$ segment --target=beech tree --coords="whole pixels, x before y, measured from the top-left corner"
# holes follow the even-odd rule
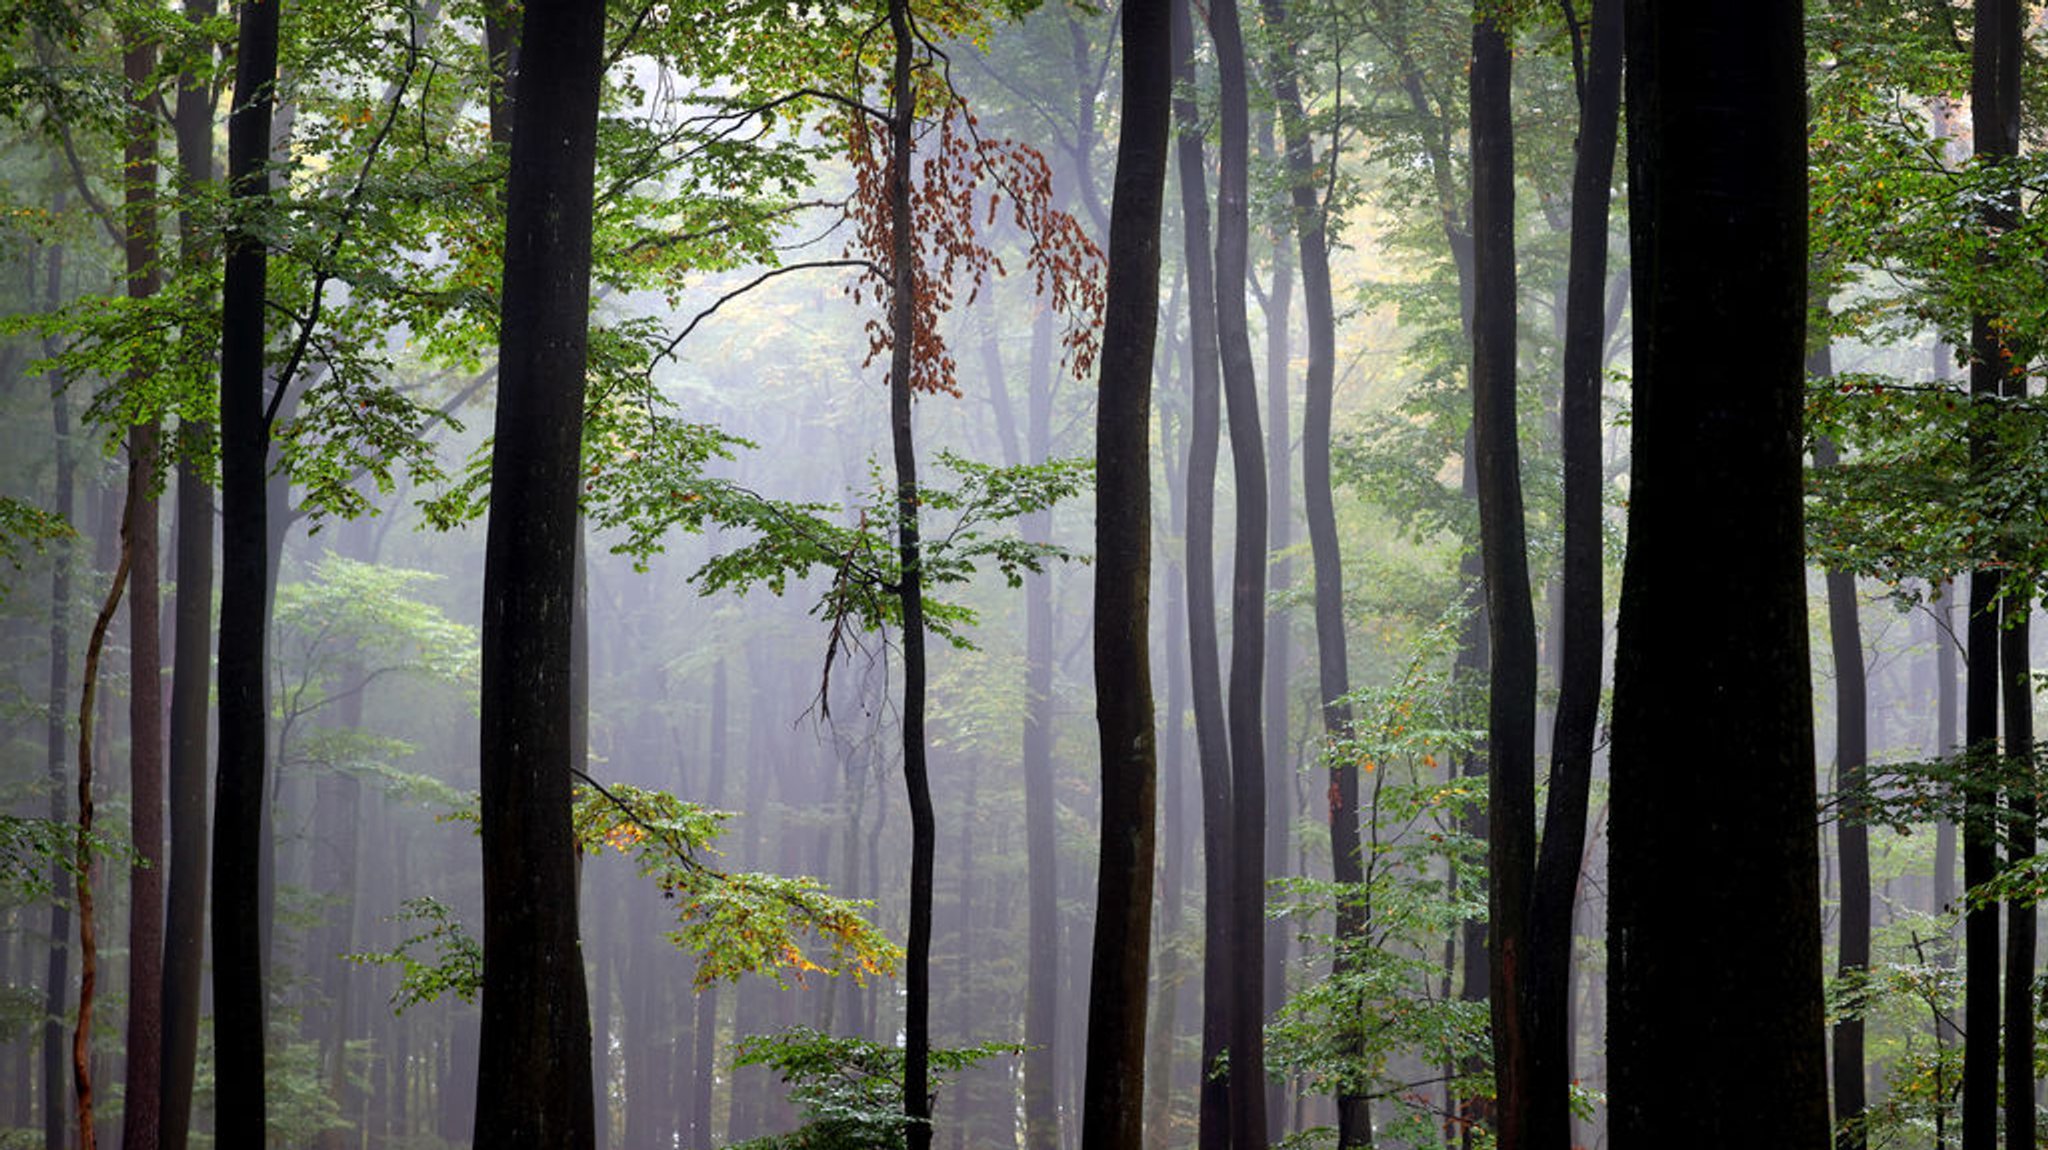
[[[1818,872],[1801,494],[1807,220],[1801,4],[1747,3],[1713,6],[1634,0],[1627,7],[1627,87],[1636,356],[1628,549],[1620,607],[1612,755],[1609,1024],[1612,1141],[1619,1149],[1765,1143],[1818,1150],[1829,1141],[1821,992]],[[1743,935],[1701,931],[1698,924],[1739,913],[1752,929]]]
[[[1149,649],[1151,413],[1152,363],[1158,320],[1160,238],[1171,94],[1167,0],[1138,0],[1123,7],[1123,113],[1110,227],[1097,425],[1095,661],[1103,788],[1082,1146],[1121,1150],[1142,1145],[1145,1093],[1145,1032],[1153,892],[1156,749]]]

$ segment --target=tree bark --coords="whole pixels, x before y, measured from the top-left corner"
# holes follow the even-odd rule
[[[46,753],[51,822],[62,825],[71,819],[66,790],[66,744],[70,667],[73,536],[61,536],[52,543],[51,606]],[[63,1024],[69,992],[70,910],[66,901],[53,898],[50,911],[49,948],[46,962],[41,1076],[44,1137],[47,1150],[61,1150],[68,1145],[64,1084]],[[73,514],[75,460],[69,399],[60,385],[51,391],[53,437],[55,441],[55,490],[52,509],[69,523]],[[45,270],[47,308],[54,311],[62,302],[64,247],[60,244],[50,246]],[[62,889],[67,872],[53,859],[50,874],[51,889]],[[54,206],[61,211],[65,199],[61,191]]]
[[[1962,1090],[1963,1150],[1992,1150],[1998,1140],[1999,919],[1996,903],[1972,907],[1965,915],[1964,1080]],[[2021,7],[2017,0],[1983,0],[1975,6],[1971,95],[1975,151],[1987,166],[2001,165],[2018,153]],[[2001,578],[1997,569],[1978,569],[1971,577],[1965,740],[1971,754],[1982,758],[1972,769],[1989,774],[1988,761],[1997,754],[1999,696],[2001,692],[2000,628]],[[1980,314],[1972,318],[1971,394],[1973,409],[1981,416],[1992,412],[2018,368],[1998,332],[1998,317]],[[1995,833],[1996,785],[1972,787],[1966,794],[1963,831],[1964,888],[1988,881],[1997,870]],[[1973,429],[1970,444],[1971,467],[1977,474],[1997,464],[1990,431]],[[1987,203],[1982,223],[1995,234],[2012,226],[2015,204]]]
[[[1627,10],[1629,145],[1636,363],[1629,540],[1620,609],[1612,753],[1609,1043],[1612,1143],[1619,1150],[1765,1145],[1819,1150],[1829,1139],[1823,1023],[1817,837],[1804,571],[1801,441],[1807,250],[1802,6],[1757,2],[1699,5],[1634,0]],[[1740,935],[1698,928],[1737,917],[1753,926]]]
[[[208,713],[212,685],[214,500],[207,476],[214,430],[208,425],[181,420],[178,435],[176,592],[173,667],[169,724],[169,815],[170,849],[163,969],[159,1139],[161,1150],[187,1150],[195,1073],[208,879]],[[188,189],[199,189],[212,182],[214,109],[211,88],[190,72],[180,74],[174,122],[181,180]],[[197,219],[187,210],[180,213],[181,253],[190,264],[206,258]],[[213,0],[186,0],[187,23],[198,25],[214,16]],[[206,348],[193,347],[194,358],[208,354]]]
[[[1603,543],[1602,378],[1607,319],[1603,305],[1608,258],[1608,232],[1622,82],[1622,0],[1592,0],[1573,187],[1560,419],[1564,470],[1563,567],[1558,707],[1554,718],[1548,795],[1531,899],[1529,930],[1531,1058],[1530,1145],[1555,1150],[1570,1146],[1573,1021],[1570,1013],[1574,915],[1580,890],[1601,685],[1603,639]]]
[[[159,424],[153,419],[129,429],[129,471],[126,513],[131,585],[129,596],[129,704],[131,799],[130,838],[134,852],[130,869],[129,976],[122,1145],[127,1150],[155,1150],[159,1146],[164,942],[164,741],[162,705],[158,493]],[[159,289],[156,189],[156,118],[147,91],[157,56],[153,45],[134,43],[124,54],[124,71],[131,102],[125,160],[125,205],[127,292],[131,299],[146,299]],[[148,381],[133,376],[130,383],[139,387]]]
[[[1853,573],[1829,569],[1825,577],[1831,652],[1835,670],[1837,787],[1842,796],[1835,823],[1839,864],[1838,979],[1853,986],[1866,979],[1871,957],[1871,882],[1867,803],[1863,797],[1868,759],[1868,694]],[[1837,1150],[1863,1150],[1867,1146],[1863,995],[1857,992],[1850,1013],[1833,1026],[1832,1075]],[[1839,452],[1833,441],[1823,438],[1814,444],[1815,469],[1839,466]],[[1832,375],[1831,350],[1823,345],[1812,354],[1808,372],[1818,380]]]
[[[1084,1150],[1137,1150],[1143,1137],[1147,992],[1155,854],[1156,750],[1149,650],[1151,387],[1159,301],[1160,233],[1171,97],[1167,0],[1130,0],[1123,7],[1123,101],[1111,218],[1097,422],[1097,488],[1094,663],[1103,783],[1101,828],[1081,1141]]]
[[[222,1150],[260,1150],[266,1139],[264,1039],[266,1004],[258,860],[263,855],[266,739],[265,672],[267,512],[265,487],[269,433],[265,396],[266,248],[261,236],[242,223],[231,223],[226,238],[220,402],[222,501],[222,596],[217,675],[219,701],[214,840],[212,951],[215,1018],[216,1137]],[[229,124],[229,193],[242,221],[269,197],[273,89],[277,64],[279,4],[248,0],[241,5],[233,104]]]
[[[1260,700],[1264,660],[1263,629],[1267,565],[1266,480],[1255,377],[1246,312],[1249,223],[1249,121],[1246,59],[1236,0],[1212,5],[1209,18],[1220,80],[1216,269],[1217,331],[1236,491],[1231,605],[1232,633],[1228,689],[1231,848],[1229,852],[1232,980],[1241,988],[1264,985],[1264,896],[1265,772]],[[1232,1150],[1263,1150],[1268,1141],[1262,1006],[1257,995],[1238,992],[1230,997],[1228,1092]]]
[[[1472,320],[1473,447],[1481,527],[1481,557],[1489,632],[1488,805],[1489,978],[1495,1085],[1494,1132],[1504,1150],[1531,1147],[1533,1041],[1527,980],[1529,899],[1535,858],[1534,750],[1537,661],[1521,491],[1515,391],[1515,295],[1512,132],[1508,30],[1482,6],[1475,9],[1470,90],[1475,292]]]
[[[1200,1150],[1220,1150],[1231,1145],[1227,1079],[1216,1072],[1217,1060],[1229,1047],[1232,927],[1231,902],[1230,752],[1224,708],[1217,629],[1214,544],[1215,495],[1220,438],[1220,357],[1202,126],[1192,93],[1196,77],[1193,24],[1189,0],[1174,0],[1169,13],[1175,74],[1176,157],[1182,212],[1191,341],[1189,439],[1186,473],[1186,571],[1190,677],[1202,805],[1204,877],[1204,944],[1198,1140]]]
[[[125,509],[121,518],[119,555],[110,586],[95,619],[86,648],[77,721],[78,817],[75,834],[75,900],[79,920],[80,964],[79,1002],[72,1042],[72,1074],[75,1090],[75,1116],[82,1150],[96,1150],[92,1049],[98,961],[92,838],[95,818],[94,773],[94,710],[100,663],[108,630],[122,598],[131,564],[128,516]]]
[[[572,643],[579,467],[586,363],[597,112],[604,48],[603,7],[592,0],[532,0],[524,8],[520,42],[552,46],[523,60],[517,83],[520,123],[511,143],[499,355],[500,370],[482,626],[481,746],[484,877],[484,975],[475,1140],[480,1147],[589,1149],[594,1143],[589,1007],[577,928],[574,843],[569,820],[572,780]]]

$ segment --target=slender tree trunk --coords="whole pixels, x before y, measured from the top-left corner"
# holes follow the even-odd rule
[[[1328,217],[1316,185],[1317,164],[1296,68],[1302,34],[1291,24],[1284,0],[1264,0],[1265,24],[1279,36],[1274,52],[1273,82],[1280,109],[1294,226],[1300,261],[1308,355],[1305,379],[1302,453],[1304,501],[1313,567],[1319,701],[1326,740],[1348,737],[1350,725],[1348,659],[1343,610],[1343,578],[1331,476],[1331,439],[1335,343],[1335,317],[1328,248]],[[1359,833],[1359,792],[1356,768],[1333,761],[1329,769],[1328,812],[1335,882],[1355,885],[1363,880]],[[1369,1102],[1364,1094],[1341,1094],[1337,1097],[1339,1150],[1372,1145]],[[1367,925],[1360,906],[1352,899],[1342,899],[1337,912],[1338,955],[1333,959],[1333,975],[1344,976],[1353,966],[1342,951],[1347,942],[1358,939]],[[1322,157],[1325,165],[1337,162],[1332,154]]]
[[[212,951],[215,1022],[215,1134],[221,1150],[258,1150],[266,1139],[264,1038],[266,1003],[258,861],[264,852],[266,727],[265,672],[267,511],[265,490],[269,429],[265,405],[266,248],[258,232],[231,223],[226,239],[220,403],[223,547],[221,620],[217,674],[219,701],[213,884]],[[268,199],[273,93],[277,61],[279,4],[246,0],[241,6],[234,93],[229,125],[229,188],[240,212],[255,214]]]
[[[588,334],[589,276],[597,111],[604,50],[603,7],[589,0],[529,0],[519,40],[552,46],[524,60],[517,81],[520,125],[512,140],[500,333],[500,373],[482,627],[482,832],[484,863],[484,976],[475,1141],[481,1147],[588,1150],[594,1143],[589,1007],[577,929],[574,844],[569,819],[572,783],[572,643],[579,463]]]
[[[915,280],[911,170],[915,121],[909,0],[889,0],[888,15],[894,46],[889,117],[888,207],[890,222],[890,428],[895,468],[904,690],[900,717],[905,779],[911,818],[912,842],[909,925],[906,949],[905,1058],[903,1101],[910,1150],[929,1150],[932,1136],[929,1073],[930,950],[936,828],[927,772],[925,727],[926,659],[919,522],[920,500],[913,431],[911,377],[914,349]]]
[[[1130,0],[1123,7],[1123,115],[1112,204],[1097,423],[1097,494],[1094,661],[1102,772],[1102,812],[1081,1141],[1084,1150],[1137,1150],[1143,1139],[1146,1018],[1155,853],[1156,777],[1155,722],[1149,657],[1151,520],[1151,388],[1159,299],[1160,232],[1171,96],[1167,0]]]
[[[1996,903],[1973,906],[1965,915],[1964,1079],[1962,1089],[1963,1150],[1991,1150],[1998,1142],[1999,919]],[[1971,98],[1976,152],[1986,165],[2004,165],[2018,151],[2021,7],[2017,0],[1981,0],[1975,7]],[[1998,753],[1998,708],[2001,676],[1999,626],[2001,584],[1998,570],[1980,568],[1971,575],[1968,670],[1965,735],[1974,773],[1990,774],[1989,761]],[[1973,316],[1971,383],[1972,409],[1984,418],[1994,411],[2017,367],[1998,332],[1999,316]],[[1995,828],[1997,797],[1995,785],[1972,787],[1966,794],[1964,820],[1964,887],[1971,888],[1990,879],[1997,870]],[[1991,431],[1973,429],[1970,444],[1971,467],[1979,475],[1997,465]],[[2015,204],[1987,203],[1983,225],[1994,233],[2013,225]]]
[[[1867,976],[1871,955],[1871,878],[1866,803],[1863,795],[1868,757],[1868,694],[1853,573],[1829,569],[1825,576],[1831,651],[1835,670],[1837,787],[1843,797],[1835,820],[1840,874],[1837,977],[1847,986],[1858,987]],[[1849,1011],[1832,1029],[1832,1076],[1837,1150],[1863,1150],[1867,1147],[1863,993],[1855,991]],[[1824,345],[1810,356],[1808,373],[1818,380],[1832,375],[1831,350]],[[1837,445],[1825,438],[1815,441],[1815,469],[1839,466]]]
[[[1202,801],[1204,888],[1204,941],[1198,1137],[1200,1150],[1222,1150],[1230,1145],[1227,1077],[1217,1072],[1217,1061],[1229,1047],[1232,927],[1231,900],[1230,756],[1217,637],[1214,544],[1215,495],[1220,438],[1220,359],[1202,127],[1192,93],[1196,79],[1193,24],[1188,0],[1174,0],[1170,13],[1175,79],[1176,154],[1188,279],[1191,352],[1188,462],[1186,466],[1186,571],[1190,677]]]
[[[99,667],[107,633],[122,597],[131,562],[128,514],[124,512],[120,528],[120,551],[111,584],[91,630],[85,655],[78,716],[78,818],[75,835],[75,887],[81,957],[79,1003],[72,1043],[72,1066],[75,1089],[75,1114],[82,1150],[96,1150],[92,1048],[98,960],[94,881],[95,862],[92,841],[95,815],[93,733]]]
[[[1815,794],[1804,572],[1802,468],[1807,241],[1803,31],[1800,4],[1694,5],[1635,0],[1627,8],[1629,147],[1636,362],[1629,541],[1620,606],[1612,753],[1609,1016],[1612,1145],[1618,1150],[1764,1146],[1820,1150],[1828,1140]],[[1743,933],[1700,930],[1730,915],[1753,925]]]
[[[1288,551],[1292,544],[1291,420],[1288,394],[1290,332],[1294,277],[1283,224],[1276,220],[1271,230],[1273,245],[1270,286],[1265,299],[1266,341],[1266,389],[1267,545],[1269,552],[1269,600],[1265,615],[1265,661],[1263,691],[1263,756],[1266,764],[1264,876],[1274,880],[1289,874],[1294,773],[1289,762],[1290,611],[1285,601],[1294,576]],[[1288,944],[1296,925],[1281,919],[1267,919],[1263,924],[1265,975],[1262,996],[1262,1019],[1269,1024],[1285,1003]],[[1268,1139],[1275,1142],[1284,1135],[1288,1112],[1286,1080],[1270,1079],[1267,1084]],[[1270,163],[1275,152],[1271,117],[1260,116],[1261,158]]]
[[[1512,132],[1508,30],[1482,7],[1475,11],[1470,89],[1475,281],[1472,376],[1474,461],[1477,469],[1483,576],[1491,652],[1488,720],[1490,833],[1488,844],[1490,1014],[1494,1049],[1495,1133],[1504,1150],[1530,1147],[1533,1055],[1528,978],[1528,917],[1535,856],[1534,749],[1537,660],[1521,493],[1515,393],[1515,295]]]
[[[185,1150],[189,1133],[196,1058],[208,874],[207,782],[208,714],[212,683],[214,495],[206,477],[213,436],[210,425],[181,420],[178,441],[175,633],[169,729],[169,814],[170,848],[162,1001],[163,1005],[159,1144],[163,1150]],[[207,83],[188,72],[179,78],[175,123],[181,179],[188,188],[199,189],[213,180],[213,99]],[[197,222],[187,210],[180,215],[180,242],[188,264],[205,257]],[[187,23],[200,24],[214,15],[212,0],[187,0]],[[194,358],[209,354],[209,349],[193,347]]]
[[[62,536],[52,543],[51,610],[46,750],[51,822],[62,825],[71,819],[65,785],[67,716],[69,712],[71,580],[74,545],[71,536]],[[63,1150],[68,1144],[64,1086],[63,1025],[69,993],[70,909],[64,899],[51,900],[49,950],[46,964],[41,1078],[44,1137],[47,1150]],[[68,522],[73,514],[74,450],[69,400],[59,385],[51,393],[55,462],[54,511]],[[62,305],[64,246],[50,245],[46,266],[46,300],[49,311]],[[53,859],[49,881],[53,889],[62,889],[67,872]],[[61,212],[65,196],[59,192],[54,209]]]
[[[129,709],[131,774],[129,975],[122,1147],[126,1150],[157,1150],[161,1120],[161,1079],[164,930],[164,756],[157,485],[159,429],[154,419],[129,429],[130,462],[126,514],[132,586],[129,601]],[[154,45],[135,44],[124,55],[124,70],[131,98],[125,172],[126,257],[129,298],[146,299],[159,289],[156,189],[156,119],[145,92],[156,64]],[[142,387],[147,381],[135,377],[130,383]]]
[[[1558,702],[1553,727],[1549,788],[1530,909],[1530,1144],[1542,1150],[1562,1150],[1571,1144],[1571,1116],[1568,1105],[1575,1028],[1570,1011],[1575,912],[1580,893],[1601,685],[1603,640],[1603,482],[1601,385],[1607,322],[1604,306],[1610,202],[1618,134],[1622,72],[1622,0],[1593,0],[1581,98],[1567,285],[1561,426],[1564,479],[1564,542]]]
[[[1232,977],[1239,988],[1264,984],[1264,895],[1265,773],[1260,705],[1264,660],[1263,637],[1267,561],[1266,480],[1255,379],[1246,312],[1249,223],[1249,123],[1246,57],[1236,0],[1211,6],[1210,23],[1220,79],[1216,279],[1217,331],[1236,491],[1231,607],[1232,635],[1228,689],[1231,849],[1229,853]],[[1231,995],[1228,1082],[1232,1150],[1262,1150],[1267,1144],[1267,1113],[1262,1009],[1258,997],[1240,992]]]
[[[2030,899],[2008,900],[2007,919],[2004,1019],[2005,1143],[2008,1147],[2036,1146],[2035,997],[2036,907]],[[2005,754],[2016,769],[2031,769],[2034,739],[2033,724],[2034,689],[2029,645],[2030,605],[2018,596],[2008,596],[2001,605],[2000,654]],[[2007,795],[2007,870],[2027,867],[2036,850],[2037,802],[2032,788],[2015,785]],[[2024,380],[2008,379],[2014,397],[2024,399]]]

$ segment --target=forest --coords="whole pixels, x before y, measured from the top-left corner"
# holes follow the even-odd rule
[[[0,645],[15,653],[0,680],[0,1150],[1312,1150],[2015,1149],[2048,1145],[2048,997],[2037,903],[2048,885],[2034,608],[2048,576],[2048,5],[1970,0],[0,0]]]

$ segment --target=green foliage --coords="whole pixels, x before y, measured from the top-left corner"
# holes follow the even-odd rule
[[[0,813],[0,904],[32,902],[57,897],[61,894],[53,881],[52,866],[73,879],[78,878],[78,826],[74,823]],[[96,829],[87,840],[88,856],[102,867],[126,866],[133,860],[133,853],[124,839]]]
[[[769,1067],[789,1086],[789,1097],[804,1113],[805,1122],[797,1131],[730,1144],[726,1150],[887,1150],[906,1146],[910,1120],[902,1111],[903,1048],[862,1038],[837,1037],[800,1027],[776,1035],[742,1037],[734,1065]],[[1021,1054],[1023,1048],[1015,1044],[992,1043],[962,1048],[934,1048],[929,1054],[935,1092],[945,1079],[990,1057]]]
[[[1304,1077],[1316,1093],[1349,1093],[1406,1101],[1414,1091],[1392,1071],[1398,1059],[1461,1067],[1457,1091],[1484,1095],[1491,1090],[1487,1003],[1442,998],[1435,989],[1444,972],[1438,956],[1442,937],[1487,914],[1483,880],[1485,843],[1464,832],[1467,816],[1485,805],[1484,785],[1448,776],[1452,759],[1471,753],[1481,735],[1470,690],[1448,672],[1464,613],[1454,611],[1423,631],[1401,675],[1390,685],[1353,693],[1354,733],[1325,752],[1330,761],[1360,771],[1364,824],[1361,883],[1347,885],[1307,878],[1278,881],[1283,913],[1307,923],[1322,921],[1341,905],[1362,919],[1362,933],[1347,939],[1316,935],[1311,961],[1318,965],[1318,979],[1291,997],[1268,1028],[1268,1065]],[[1397,1120],[1428,1126],[1429,1115],[1408,1113],[1405,1102]]]
[[[62,517],[15,498],[0,496],[0,560],[19,572],[25,547],[40,555],[48,543],[57,539],[72,537],[76,533]],[[0,579],[0,602],[4,602],[9,589],[8,581]]]
[[[443,994],[452,993],[465,1002],[474,1002],[482,987],[482,948],[446,905],[431,897],[423,896],[403,901],[400,912],[387,920],[411,925],[411,933],[389,950],[351,953],[343,956],[346,961],[359,965],[397,966],[401,978],[390,999],[395,1013],[439,999]],[[431,959],[415,952],[431,947]]]
[[[642,875],[653,880],[675,909],[678,928],[666,935],[676,946],[700,953],[695,982],[698,987],[750,973],[801,982],[808,973],[849,974],[862,983],[869,974],[891,974],[901,952],[862,916],[873,903],[835,898],[816,878],[722,872],[705,862],[728,814],[685,802],[665,792],[621,785],[600,786],[593,782],[578,788],[571,817],[577,841],[592,855],[611,849],[631,857]],[[806,935],[827,949],[825,955],[804,949]]]

